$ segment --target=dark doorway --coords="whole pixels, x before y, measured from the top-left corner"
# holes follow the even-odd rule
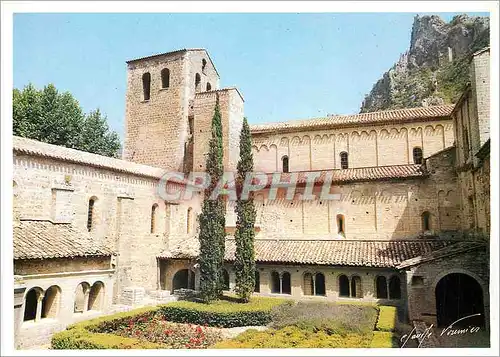
[[[481,287],[475,279],[465,274],[457,273],[453,273],[447,275],[440,280],[436,287],[435,293],[436,297],[437,323],[441,327],[448,327],[451,323],[455,327],[480,326],[484,326],[485,322],[484,315],[483,295]],[[475,314],[480,314],[480,316],[476,316],[464,319],[463,321],[454,322],[460,319]]]
[[[315,295],[319,295],[322,296],[326,295],[325,278],[323,274],[321,273],[319,273],[315,275]]]
[[[290,273],[286,272],[284,272],[282,276],[282,294],[291,294],[291,278]]]
[[[194,273],[191,271],[187,269],[182,269],[184,270],[180,270],[174,275],[172,285],[172,292],[173,290],[182,289],[194,289]]]
[[[25,300],[25,302],[24,321],[35,320],[37,308],[38,299],[38,295],[36,290],[35,289],[31,289],[27,294]]]

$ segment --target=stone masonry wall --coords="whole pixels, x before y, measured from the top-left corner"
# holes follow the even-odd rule
[[[337,129],[318,131],[305,131],[287,134],[253,134],[253,150],[255,167],[257,171],[270,172],[282,172],[282,159],[285,155],[289,157],[289,171],[300,171],[330,169],[341,169],[340,153],[344,151],[348,153],[349,168],[413,164],[413,147],[422,148],[424,157],[428,157],[437,152],[453,145],[454,139],[453,123],[451,119],[423,123],[401,124],[356,128]]]
[[[63,215],[66,222],[85,232],[87,228],[88,204],[90,198],[95,198],[92,230],[91,235],[96,239],[106,243],[117,252],[116,263],[117,284],[115,294],[118,301],[120,292],[123,287],[134,285],[142,286],[147,289],[157,289],[157,269],[156,256],[167,248],[170,240],[178,242],[194,235],[196,231],[196,218],[200,206],[197,202],[197,194],[191,202],[166,202],[157,195],[159,179],[149,178],[51,159],[15,154],[13,179],[17,187],[14,208],[22,219],[35,219],[56,220],[53,189],[68,176],[73,190],[65,198],[68,204],[60,206],[67,213]],[[151,233],[152,208],[155,203],[158,207],[155,212],[155,230]],[[192,206],[191,228],[188,234],[187,223],[187,211]],[[85,264],[81,264],[80,269],[85,269]]]

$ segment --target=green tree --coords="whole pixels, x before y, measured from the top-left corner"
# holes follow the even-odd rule
[[[206,162],[206,170],[210,178],[210,184],[205,193],[202,211],[199,218],[200,226],[199,240],[200,244],[199,264],[200,268],[200,292],[201,296],[205,302],[210,302],[218,299],[222,293],[223,279],[223,267],[225,236],[225,201],[220,195],[215,199],[210,199],[210,195],[216,187],[223,174],[223,157],[222,126],[220,110],[218,97],[217,96],[211,127],[211,138],[209,142],[209,150]]]
[[[255,234],[254,227],[256,217],[256,213],[253,198],[243,199],[239,196],[236,205],[236,212],[237,216],[235,237],[236,245],[235,259],[236,281],[236,292],[243,302],[248,302],[255,286],[255,264],[254,241]],[[240,157],[237,166],[237,175],[236,179],[237,187],[241,187],[245,180],[246,175],[253,171],[253,163],[251,135],[249,125],[245,117],[240,135]]]
[[[38,91],[32,84],[28,84],[23,90],[13,89],[13,134],[19,136],[44,142],[76,149],[107,156],[116,157],[120,146],[119,136],[108,128],[106,117],[102,116],[99,110],[93,111],[85,116],[77,100],[68,92],[60,93],[51,83]]]

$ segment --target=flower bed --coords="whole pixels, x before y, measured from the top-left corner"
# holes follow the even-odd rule
[[[69,326],[66,330],[54,335],[52,339],[52,349],[145,349],[152,348],[156,349],[175,348],[205,348],[221,340],[220,331],[211,327],[229,327],[265,324],[271,320],[271,312],[273,308],[287,302],[283,299],[267,298],[256,297],[246,304],[224,300],[211,304],[205,304],[185,301],[172,303],[155,307],[139,309],[86,321]]]

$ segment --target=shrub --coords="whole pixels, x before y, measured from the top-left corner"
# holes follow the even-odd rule
[[[304,330],[296,326],[288,326],[278,330],[272,329],[264,331],[248,330],[233,339],[217,343],[213,348],[223,349],[224,348],[358,348],[369,347],[371,339],[371,334],[367,335],[363,335],[350,333],[343,336],[336,334],[329,334],[323,331],[315,332]]]
[[[395,331],[398,318],[397,317],[397,308],[393,306],[379,306],[380,311],[378,319],[376,326],[376,330],[380,331],[391,332]]]
[[[181,301],[162,306],[159,310],[165,320],[169,321],[221,327],[253,326],[260,325],[265,325],[271,322],[271,311],[276,307],[285,303],[287,300],[274,298],[254,297],[247,303],[236,303],[225,300],[221,300],[208,304],[199,303],[188,301]]]
[[[52,349],[132,349],[191,348],[204,348],[220,340],[220,334],[213,330],[195,326],[172,324],[175,322],[222,327],[229,327],[268,324],[271,320],[271,312],[273,308],[286,302],[288,300],[272,298],[254,298],[246,304],[223,300],[210,304],[182,301],[160,306],[142,308],[85,321],[69,326],[66,330],[55,334],[52,339]]]
[[[373,336],[370,346],[370,348],[388,348],[399,347],[399,344],[396,335],[391,332],[374,331]]]
[[[275,328],[282,328],[286,326],[295,326],[313,332],[323,331],[329,334],[338,334],[345,335],[349,333],[355,333],[366,334],[371,332],[374,328],[377,316],[377,308],[373,306],[353,305],[341,304],[322,302],[298,302],[295,306],[283,305],[275,309],[272,314],[273,321],[270,325]]]

